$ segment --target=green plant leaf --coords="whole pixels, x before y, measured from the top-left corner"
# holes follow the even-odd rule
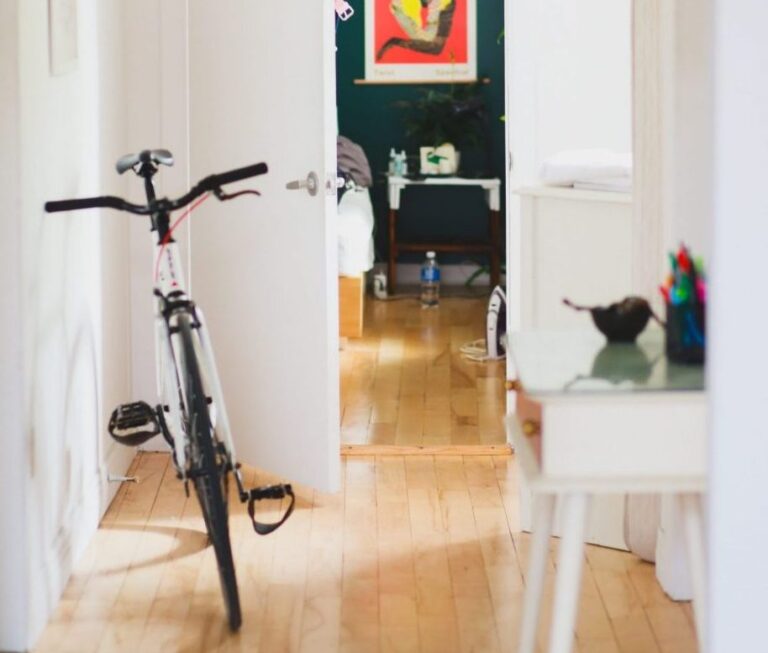
[[[449,91],[442,91],[431,88],[422,90],[415,100],[402,100],[392,104],[401,111],[406,134],[415,146],[439,146],[445,143],[451,143],[458,148],[480,145],[484,143],[486,131],[486,120],[485,101],[478,85],[462,85],[459,89],[452,85]]]

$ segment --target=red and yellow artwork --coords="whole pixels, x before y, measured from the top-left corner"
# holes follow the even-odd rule
[[[426,81],[461,80],[475,77],[475,0],[367,0],[366,13],[367,36],[366,75],[368,79]]]

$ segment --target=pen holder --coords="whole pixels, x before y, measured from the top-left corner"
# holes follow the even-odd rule
[[[669,360],[676,363],[699,365],[704,363],[705,357],[705,305],[698,302],[677,305],[667,304],[666,311],[667,315],[666,328],[666,355]]]

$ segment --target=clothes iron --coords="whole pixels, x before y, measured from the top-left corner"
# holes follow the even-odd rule
[[[487,310],[486,323],[486,339],[487,357],[494,360],[504,358],[506,354],[506,294],[504,289],[500,286],[496,286],[490,296]]]
[[[505,359],[506,353],[506,295],[504,289],[500,286],[495,286],[489,298],[486,316],[486,335],[485,340],[481,339],[467,343],[460,348],[461,353],[469,359],[475,361],[480,362]]]

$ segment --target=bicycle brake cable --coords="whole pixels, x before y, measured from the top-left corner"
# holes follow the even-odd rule
[[[166,246],[170,243],[174,230],[199,206],[210,197],[210,193],[206,193],[187,208],[173,223],[168,230],[161,243],[160,251],[159,251],[155,266],[154,282],[157,282],[159,275],[160,262]]]

